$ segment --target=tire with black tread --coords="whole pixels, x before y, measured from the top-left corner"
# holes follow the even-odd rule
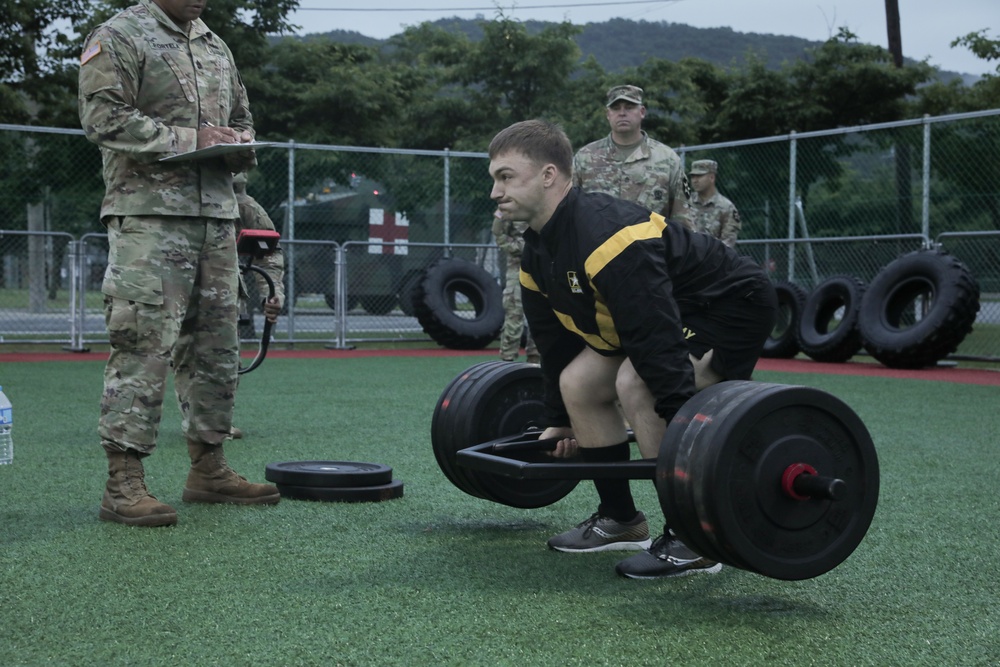
[[[980,291],[978,283],[965,264],[949,253],[940,249],[924,249],[902,255],[884,267],[874,278],[864,296],[861,307],[860,330],[865,350],[886,367],[902,369],[917,369],[932,365],[954,352],[971,331],[980,307]],[[927,303],[917,318],[917,308]]]
[[[793,358],[800,350],[797,337],[797,330],[808,293],[804,288],[790,281],[781,281],[774,284],[778,302],[778,317],[774,328],[765,343],[761,355],[765,358]]]
[[[802,352],[816,361],[828,363],[844,363],[863,348],[859,325],[861,304],[866,285],[860,278],[849,275],[835,275],[821,282],[807,296],[796,332],[798,344]],[[842,310],[840,321],[833,325],[835,314]]]
[[[412,299],[414,314],[425,332],[439,344],[450,349],[474,350],[484,348],[498,337],[503,325],[504,313],[500,286],[490,273],[472,262],[457,258],[443,258],[430,265],[426,270],[421,281],[415,285],[412,291]],[[457,295],[465,296],[474,311],[466,311],[471,317],[460,315],[454,307]]]

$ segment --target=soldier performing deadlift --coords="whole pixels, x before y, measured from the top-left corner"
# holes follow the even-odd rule
[[[868,528],[877,492],[877,464],[864,427],[835,399],[747,381],[771,328],[776,307],[773,289],[761,270],[720,242],[630,203],[570,187],[572,150],[560,128],[543,121],[524,121],[497,134],[490,146],[490,170],[498,215],[529,222],[521,270],[525,310],[542,357],[541,410],[521,409],[528,385],[511,394],[491,385],[505,374],[492,368],[471,369],[446,390],[435,414],[433,436],[438,462],[452,481],[471,494],[529,507],[554,501],[573,487],[562,482],[553,490],[532,482],[522,498],[496,477],[459,470],[467,465],[506,475],[595,480],[601,504],[592,517],[548,542],[561,552],[643,548],[648,542],[644,516],[634,508],[627,480],[653,477],[650,461],[628,463],[631,437],[614,404],[619,399],[643,458],[659,458],[654,472],[668,526],[649,548],[617,564],[616,572],[629,578],[650,578],[718,571],[721,562],[785,578],[811,577],[843,560]],[[532,424],[544,430],[529,443],[485,443],[486,451],[461,438],[490,423],[495,438]],[[579,454],[582,464],[540,463],[529,456],[514,457],[513,472],[497,448],[536,452],[543,445],[557,458]],[[832,441],[803,432],[800,415],[820,424],[829,412],[827,433],[847,434]],[[839,504],[847,488],[861,500],[859,505]],[[801,562],[783,563],[787,550],[807,555]],[[831,527],[817,536],[797,532],[817,525]],[[859,465],[840,470],[833,462],[854,458]],[[738,539],[741,525],[752,531],[748,544]],[[748,443],[743,428],[758,431]],[[829,550],[825,535],[839,535]],[[767,559],[776,554],[783,565],[776,567]],[[829,476],[833,470],[852,479]]]

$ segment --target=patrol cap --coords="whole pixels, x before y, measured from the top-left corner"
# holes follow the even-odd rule
[[[629,85],[619,85],[608,90],[606,107],[609,107],[619,100],[623,100],[640,105],[642,105],[643,90],[637,86]]]
[[[714,174],[718,172],[718,165],[715,160],[698,160],[693,162],[690,170],[689,175],[702,175],[711,173]]]

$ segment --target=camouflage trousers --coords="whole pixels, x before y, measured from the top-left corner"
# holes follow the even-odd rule
[[[502,301],[505,313],[505,318],[500,337],[500,347],[499,354],[501,359],[513,361],[518,358],[521,345],[522,334],[525,333],[526,327],[521,298],[521,288],[519,280],[519,263],[509,262],[507,270],[505,286],[502,296]],[[531,336],[527,331],[526,354],[531,361],[537,359],[539,353]]]
[[[168,375],[172,366],[175,389],[183,419],[182,428],[189,439],[210,444],[221,444],[230,432],[239,360],[237,329],[238,270],[233,221],[185,217],[128,216],[108,218],[109,261],[102,287],[106,324],[112,349],[106,366],[98,430],[103,447],[109,451],[136,450],[147,454],[155,450]]]

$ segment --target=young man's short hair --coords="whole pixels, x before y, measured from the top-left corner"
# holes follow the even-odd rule
[[[553,164],[568,177],[572,172],[573,152],[571,143],[562,128],[553,123],[538,119],[517,122],[499,132],[490,143],[488,151],[490,159],[511,151],[519,152],[538,164]]]

